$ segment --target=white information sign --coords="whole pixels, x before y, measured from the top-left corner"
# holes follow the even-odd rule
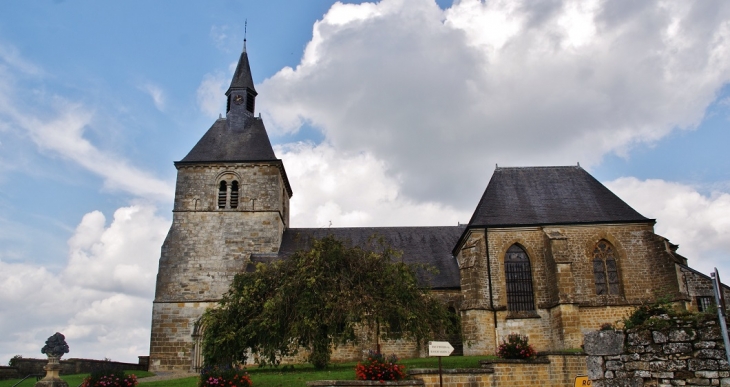
[[[443,341],[429,341],[429,356],[434,357],[449,356],[453,352],[454,348],[449,342]]]

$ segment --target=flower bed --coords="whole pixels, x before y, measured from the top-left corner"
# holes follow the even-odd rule
[[[405,370],[405,366],[397,364],[398,360],[397,356],[391,355],[387,357],[382,354],[370,351],[367,360],[364,364],[358,363],[355,369],[356,373],[356,379],[361,380],[386,381],[396,381],[405,379],[406,375]]]

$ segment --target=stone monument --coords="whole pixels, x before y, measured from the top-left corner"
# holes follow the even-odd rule
[[[59,377],[60,371],[61,370],[60,359],[64,354],[69,352],[69,347],[65,340],[65,336],[58,332],[47,339],[46,344],[40,351],[48,356],[48,364],[43,368],[47,372],[46,376],[35,384],[35,387],[68,387],[67,383]]]

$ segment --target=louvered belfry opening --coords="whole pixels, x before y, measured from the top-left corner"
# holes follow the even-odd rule
[[[609,242],[602,240],[597,243],[593,253],[593,268],[597,295],[619,295],[619,279],[616,261],[615,249]]]
[[[234,209],[237,208],[239,199],[239,185],[237,181],[233,181],[231,184],[230,208]]]
[[[507,288],[507,298],[508,310],[513,312],[526,311],[535,311],[530,262],[526,252],[519,246],[515,244],[508,249],[505,258],[505,272]]]
[[[227,184],[225,181],[221,181],[219,186],[218,199],[218,208],[221,209],[225,209],[226,207],[227,188]]]
[[[254,113],[255,105],[255,95],[250,91],[247,92],[246,103],[246,110],[250,112],[250,113]]]

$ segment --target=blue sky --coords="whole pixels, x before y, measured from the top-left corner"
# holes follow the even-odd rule
[[[244,20],[248,19],[248,52],[259,96],[258,104],[278,156],[283,159],[294,189],[292,221],[294,227],[457,224],[468,220],[495,166],[569,165],[578,162],[646,217],[657,219],[656,232],[678,244],[693,266],[707,273],[714,265],[730,273],[730,157],[726,156],[730,138],[730,7],[722,1],[642,3],[588,1],[512,2],[389,0],[373,3],[308,0],[173,2],[36,1],[0,3],[0,332],[0,364],[16,354],[38,356],[44,340],[58,330],[68,335],[73,356],[132,360],[148,351],[149,324],[159,248],[170,223],[175,174],[172,162],[182,159],[224,108],[224,92],[243,44]]]

